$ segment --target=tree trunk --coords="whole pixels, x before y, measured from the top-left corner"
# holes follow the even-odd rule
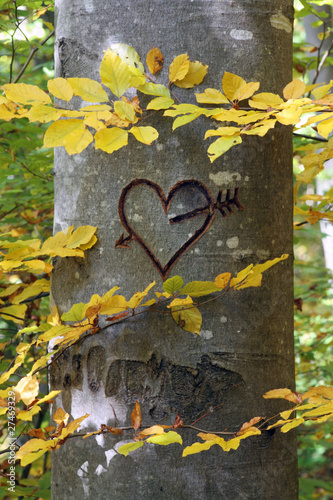
[[[205,183],[215,200],[219,191],[239,187],[239,200],[247,209],[224,218],[217,214],[210,228],[174,265],[168,277],[179,274],[185,281],[213,279],[222,272],[236,273],[251,263],[259,263],[288,252],[291,258],[266,273],[261,288],[244,290],[202,307],[203,323],[201,336],[183,331],[168,315],[146,314],[89,339],[74,347],[51,372],[52,389],[61,388],[63,392],[58,403],[75,418],[89,412],[85,429],[97,430],[101,424],[129,426],[135,401],[140,402],[144,425],[173,424],[178,411],[185,423],[190,424],[216,406],[223,404],[196,425],[208,431],[237,431],[244,422],[255,416],[271,416],[282,410],[280,404],[261,397],[269,389],[294,386],[293,337],[292,216],[292,155],[291,130],[277,127],[264,139],[251,137],[210,165],[203,139],[206,123],[198,120],[172,133],[170,121],[154,116],[149,124],[159,129],[160,137],[152,146],[141,146],[133,140],[127,147],[110,155],[90,147],[81,154],[69,157],[62,147],[55,152],[55,231],[85,224],[98,226],[99,244],[88,252],[87,260],[61,259],[56,262],[52,288],[54,301],[63,313],[75,302],[87,302],[93,293],[102,294],[117,284],[128,299],[155,279],[161,292],[161,275],[141,246],[133,242],[130,249],[114,248],[123,230],[118,213],[118,202],[124,187],[137,178],[148,179],[162,187],[165,194],[179,181],[194,179]],[[56,76],[99,78],[99,66],[105,49],[115,43],[125,43],[135,47],[144,62],[147,52],[156,45],[164,54],[165,66],[158,78],[158,83],[168,83],[168,66],[176,55],[187,52],[190,58],[209,65],[207,76],[196,92],[208,87],[220,88],[223,71],[236,73],[248,81],[261,81],[261,91],[280,92],[291,79],[293,0],[244,0],[240,2],[213,0],[140,0],[132,1],[56,0]],[[69,439],[63,447],[52,454],[52,490],[55,499],[103,498],[122,499],[297,499],[295,438],[276,431],[245,440],[237,451],[226,453],[216,446],[205,452],[182,458],[180,445],[145,446],[125,457],[116,452],[119,439],[113,436]],[[132,191],[126,207],[133,223],[163,266],[198,228],[198,217],[171,227],[158,199],[150,188],[142,186]],[[193,185],[178,193],[168,213],[192,209],[190,200],[201,196]],[[193,91],[175,89],[179,101],[194,100]],[[193,431],[182,432],[185,446],[199,440]]]

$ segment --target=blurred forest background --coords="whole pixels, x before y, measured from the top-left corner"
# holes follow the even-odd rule
[[[323,219],[319,221],[297,215],[295,219],[295,342],[297,389],[301,392],[313,386],[332,384],[333,366],[333,280],[333,225]],[[53,150],[42,148],[42,138],[47,125],[32,123],[25,119],[14,121],[0,121],[0,233],[9,233],[13,239],[46,238],[52,235],[53,213],[53,187],[52,172]],[[47,80],[54,77],[53,50],[53,20],[54,12],[53,3],[38,1],[0,0],[0,84],[22,82],[37,85],[47,92]],[[307,84],[333,81],[333,37],[331,31],[333,24],[333,0],[295,0],[294,60],[294,78],[300,78]],[[306,424],[298,428],[300,480],[300,499],[333,499],[333,445],[332,420],[319,424]],[[18,484],[16,488],[17,498],[50,499],[50,452],[26,467],[16,466]],[[297,194],[298,205],[306,209],[333,209],[333,204],[328,204],[321,198],[324,192],[333,201],[333,168],[328,161],[325,170],[310,183],[301,185]],[[15,358],[17,345],[20,341],[15,335],[21,326],[7,317],[0,317],[0,372],[4,371],[10,360]],[[320,137],[314,127],[309,127],[301,134],[294,133],[294,166],[296,187],[296,175],[303,170],[302,159],[308,145],[318,144],[318,151],[326,140]],[[23,325],[37,324],[49,313],[47,294],[41,294],[38,298],[29,302]],[[10,284],[30,283],[37,278],[28,272],[18,272],[2,278],[0,285],[0,299],[3,295],[1,291]],[[0,498],[8,498],[6,473],[8,462],[5,454],[0,457]],[[49,425],[48,404],[45,409],[34,417],[33,427],[38,428]],[[29,426],[24,421],[18,431],[24,434]],[[5,437],[4,429],[0,429],[0,451]],[[45,390],[47,394],[47,376],[44,370]]]

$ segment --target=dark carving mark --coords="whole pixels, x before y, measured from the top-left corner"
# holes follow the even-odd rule
[[[93,392],[97,392],[99,388],[102,377],[105,364],[105,351],[103,347],[99,346],[95,346],[90,349],[88,353],[87,360],[88,385]]]
[[[63,385],[66,389],[67,388],[71,386],[71,378],[70,374],[66,373],[63,379]]]
[[[208,187],[199,181],[193,179],[181,181],[176,184],[171,188],[167,197],[165,195],[163,190],[158,184],[146,179],[136,179],[123,188],[119,201],[119,217],[122,224],[130,236],[125,238],[123,233],[115,244],[115,248],[129,248],[130,241],[134,240],[140,245],[150,258],[164,281],[171,269],[179,259],[192,245],[198,241],[209,228],[213,221],[217,210],[221,213],[223,217],[227,216],[226,210],[231,214],[235,214],[230,206],[234,205],[240,210],[244,209],[238,199],[238,194],[239,188],[235,188],[234,198],[230,198],[230,189],[227,190],[225,201],[222,201],[223,190],[219,191],[216,203],[214,201]],[[199,207],[185,214],[174,217],[169,220],[170,224],[176,224],[188,219],[204,214],[206,217],[198,230],[178,249],[164,267],[143,239],[137,233],[129,223],[125,213],[125,204],[127,196],[132,189],[141,185],[148,186],[154,190],[162,204],[165,214],[168,213],[172,200],[177,192],[188,187],[193,187],[203,194],[207,203],[203,207]]]
[[[109,368],[105,389],[106,397],[116,396],[127,404],[132,404],[137,401],[149,408],[149,413],[155,421],[159,421],[174,412],[179,412],[185,418],[190,420],[207,411],[211,408],[223,402],[229,390],[237,385],[243,384],[242,377],[237,373],[222,368],[212,363],[208,356],[203,356],[195,368],[175,365],[166,358],[159,359],[154,353],[147,363],[139,361],[123,360],[114,361]]]

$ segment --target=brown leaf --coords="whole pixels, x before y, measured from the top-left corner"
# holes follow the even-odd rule
[[[160,70],[162,69],[164,63],[164,59],[162,54],[160,50],[158,48],[154,47],[148,52],[146,60],[148,68],[151,74],[154,75]]]
[[[44,430],[46,433],[49,433],[53,431],[56,427],[54,426],[48,425],[50,426],[45,427]]]
[[[95,305],[88,307],[86,311],[86,315],[87,319],[91,319],[94,316],[99,312],[101,308],[101,304],[96,304],[98,305]]]
[[[253,417],[249,422],[245,422],[242,426],[240,430],[236,433],[237,436],[242,434],[246,431],[247,431],[254,426],[263,419],[266,417]]]
[[[30,429],[28,430],[28,434],[29,436],[44,440],[47,440],[44,433],[42,429],[38,428],[40,429]]]
[[[118,428],[111,427],[104,425],[104,429],[105,429],[112,434],[117,435],[118,435],[122,434],[123,430]],[[101,428],[102,430],[102,425]]]
[[[141,415],[141,411],[139,403],[136,401],[134,410],[133,411],[131,415],[131,419],[132,425],[135,431],[136,431],[140,428],[142,419]]]
[[[303,399],[302,394],[297,392],[292,392],[292,393],[285,396],[285,399],[292,402],[297,403],[302,403]]]
[[[173,427],[175,429],[179,428],[183,426],[183,421],[182,421],[180,416],[178,412],[174,422]]]
[[[132,106],[136,112],[142,114],[143,112],[140,106],[140,102],[138,97],[136,96],[135,96],[130,100],[129,100],[124,96],[123,95],[122,99],[125,103],[126,102]]]
[[[296,310],[298,310],[302,312],[303,300],[302,298],[296,298],[298,299],[294,299],[294,304],[296,308]]]
[[[106,318],[106,321],[117,321],[127,316],[128,316],[129,313],[127,312],[121,312],[123,313],[115,314],[114,316]]]

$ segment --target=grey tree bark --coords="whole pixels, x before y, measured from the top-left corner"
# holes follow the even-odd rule
[[[281,411],[281,404],[261,398],[267,390],[294,385],[292,256],[266,274],[262,288],[248,289],[202,307],[203,330],[200,336],[182,331],[169,316],[148,313],[75,346],[50,373],[52,389],[61,388],[63,392],[58,403],[75,418],[89,412],[84,429],[94,430],[105,424],[131,425],[130,416],[136,400],[141,404],[144,425],[172,424],[178,411],[185,423],[191,423],[217,405],[224,404],[200,422],[200,427],[210,431],[226,430],[237,431],[242,423],[255,416],[269,416]],[[158,141],[150,147],[131,142],[129,146],[111,155],[90,147],[80,155],[70,156],[60,147],[55,152],[55,231],[84,224],[97,225],[99,244],[88,253],[86,262],[64,259],[56,261],[52,287],[53,300],[63,312],[75,302],[88,301],[93,292],[101,294],[117,284],[128,298],[155,280],[162,289],[161,277],[141,247],[133,243],[130,250],[113,248],[123,230],[118,215],[118,202],[122,189],[136,178],[146,178],[160,185],[166,194],[179,180],[196,179],[207,185],[215,199],[220,189],[240,187],[239,199],[246,209],[224,218],[216,216],[211,228],[173,267],[170,276],[178,274],[186,280],[210,280],[223,271],[236,273],[251,263],[258,263],[285,253],[292,255],[292,162],[291,131],[278,126],[264,139],[250,138],[210,165],[203,140],[204,122],[195,122],[172,133],[170,123],[156,116],[151,123],[161,132]],[[115,43],[132,44],[144,60],[149,48],[160,47],[166,62],[157,82],[166,84],[168,80],[167,66],[177,54],[188,52],[191,58],[209,65],[208,74],[197,92],[207,87],[220,88],[224,70],[238,74],[248,81],[261,81],[261,91],[279,92],[291,80],[292,32],[293,13],[292,0],[245,0],[241,2],[213,0],[135,0],[56,0],[56,76],[100,78],[98,72],[103,50]],[[180,445],[146,446],[125,457],[117,453],[117,439],[113,436],[71,439],[52,455],[52,490],[54,499],[104,498],[121,499],[297,499],[295,440],[292,435],[282,436],[278,430],[245,440],[237,451],[226,453],[214,446],[210,451],[182,458]],[[145,237],[154,252],[164,264],[197,228],[198,221],[190,219],[170,231],[168,221],[151,191],[137,189],[126,208],[139,233]],[[169,211],[187,211],[190,193],[185,190]],[[200,439],[192,432],[182,432],[185,445]],[[191,92],[176,89],[178,99],[186,101]]]

